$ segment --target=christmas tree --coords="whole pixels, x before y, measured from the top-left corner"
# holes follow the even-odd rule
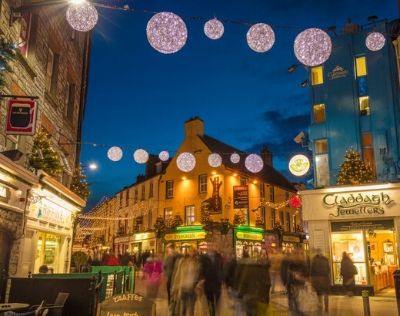
[[[77,169],[76,167],[73,177],[71,185],[71,190],[83,199],[86,200],[90,194],[89,186],[87,180],[86,176],[83,171],[81,164]]]
[[[50,140],[47,133],[43,131],[39,131],[34,137],[33,142],[32,152],[29,158],[29,166],[37,171],[38,170],[42,170],[46,172],[51,175],[56,175],[63,171],[63,168],[60,162],[60,159],[58,154],[51,146]]]
[[[352,149],[346,151],[345,158],[343,163],[340,168],[339,174],[336,181],[338,185],[352,185],[357,184],[370,183],[374,180],[374,176],[372,171],[370,167],[366,166],[364,162],[361,159],[360,154],[356,151]]]
[[[12,72],[12,69],[9,63],[15,60],[15,46],[13,43],[9,43],[4,37],[0,37],[0,90],[4,87],[6,82],[5,81],[4,73],[7,72]]]

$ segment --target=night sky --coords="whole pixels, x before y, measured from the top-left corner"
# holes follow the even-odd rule
[[[154,50],[149,44],[146,37],[146,24],[153,14],[147,13],[99,9],[99,22],[93,33],[89,85],[82,140],[99,145],[82,145],[81,163],[98,162],[98,171],[86,171],[92,192],[87,209],[93,206],[104,196],[111,196],[127,185],[134,183],[137,175],[144,172],[144,167],[134,162],[132,155],[139,147],[157,155],[162,150],[168,150],[172,156],[184,138],[184,122],[195,115],[201,117],[205,124],[205,133],[244,151],[257,153],[262,145],[266,144],[274,154],[274,167],[288,177],[287,164],[290,157],[299,152],[312,153],[294,142],[293,138],[301,131],[306,131],[310,121],[309,102],[309,89],[300,87],[300,83],[309,77],[302,66],[290,75],[286,69],[297,61],[293,52],[293,42],[297,34],[309,27],[326,28],[335,24],[339,34],[348,19],[359,24],[366,24],[368,16],[376,15],[381,19],[391,20],[397,17],[397,2],[393,0],[343,0],[339,1],[309,0],[154,0],[120,1],[102,1],[103,4],[122,6],[127,3],[132,9],[155,11],[171,11],[182,17],[188,29],[188,40],[183,49],[175,54],[165,55]],[[256,53],[249,48],[246,41],[247,22],[252,24],[262,22],[269,24],[274,29],[276,41],[271,50],[265,53]],[[246,23],[224,23],[225,31],[223,38],[215,41],[208,39],[203,32],[204,21],[184,17],[214,18],[241,21]],[[109,161],[106,154],[110,146],[121,146],[125,156],[118,162]],[[290,180],[301,182],[312,178],[311,173],[307,177]]]

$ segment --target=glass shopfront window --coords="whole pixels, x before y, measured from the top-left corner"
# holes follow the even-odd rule
[[[60,242],[61,238],[58,236],[53,234],[42,232],[38,232],[38,239],[36,249],[35,269],[35,273],[38,273],[41,266],[46,265],[50,273],[56,273],[58,272],[60,249]]]

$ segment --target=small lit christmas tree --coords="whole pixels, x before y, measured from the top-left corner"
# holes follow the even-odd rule
[[[4,87],[6,83],[5,78],[4,76],[5,72],[13,72],[9,62],[11,62],[15,60],[16,52],[15,54],[16,47],[14,43],[11,43],[7,41],[4,37],[0,37],[0,91]]]
[[[369,167],[362,161],[359,153],[351,148],[346,152],[344,161],[340,168],[340,170],[336,182],[339,185],[352,185],[357,184],[370,183],[374,180],[374,176],[372,171],[370,167]]]
[[[87,180],[87,178],[83,171],[81,164],[77,169],[76,167],[72,180],[71,187],[70,189],[84,200],[87,200],[90,194],[89,186]]]
[[[156,234],[157,238],[161,238],[165,232],[166,228],[166,224],[164,218],[161,216],[158,216],[154,225],[154,227]]]
[[[46,172],[51,175],[57,175],[63,171],[63,167],[60,162],[60,158],[58,154],[52,147],[47,133],[43,131],[38,131],[33,140],[32,154],[29,157],[29,166],[36,170],[42,170]]]
[[[236,226],[245,224],[246,221],[244,215],[243,216],[242,212],[238,212],[234,214],[233,222],[234,226],[235,224]]]
[[[211,218],[210,213],[209,211],[203,208],[201,211],[201,223],[205,225],[210,224],[212,222]]]

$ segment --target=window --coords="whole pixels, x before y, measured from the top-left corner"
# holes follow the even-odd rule
[[[147,228],[150,229],[152,228],[152,209],[149,209],[148,212],[148,216],[147,221],[148,219]]]
[[[120,192],[120,196],[118,197],[120,197],[119,202],[119,208],[122,208],[123,206],[123,192]]]
[[[291,230],[291,224],[290,213],[288,212],[286,212],[286,221],[287,231],[290,232]]]
[[[134,203],[136,204],[138,201],[138,188],[135,188],[134,195]]]
[[[260,216],[265,226],[266,211],[266,210],[265,206],[261,206],[260,209]]]
[[[359,97],[359,104],[360,114],[361,116],[365,116],[370,115],[370,110],[369,97],[367,96],[361,96],[363,97]]]
[[[362,148],[363,160],[368,167],[370,167],[374,174],[375,174],[375,165],[374,152],[373,141],[373,137],[371,133],[363,133],[362,136]]]
[[[59,62],[59,54],[54,53],[50,47],[48,50],[47,60],[46,73],[46,88],[49,93],[50,91],[50,94],[55,95],[57,91],[58,68]]]
[[[167,207],[169,208],[164,208],[164,220],[172,219],[173,213],[173,211],[171,207]]]
[[[205,174],[200,174],[198,178],[198,187],[199,193],[207,193],[207,175]]]
[[[166,183],[166,198],[168,199],[173,198],[173,180],[167,180]]]
[[[67,85],[67,93],[66,108],[65,115],[67,119],[71,122],[73,122],[73,116],[75,105],[75,88],[76,90],[75,84],[68,82]]]
[[[325,111],[325,104],[316,104],[314,105],[313,106],[313,117],[314,123],[321,123],[325,122],[326,118]]]
[[[143,184],[141,188],[141,201],[145,200],[145,184]]]
[[[194,224],[195,220],[195,209],[194,205],[189,205],[191,206],[185,206],[185,225],[190,225]]]
[[[273,208],[271,208],[271,227],[273,228],[275,227],[276,219],[276,210]]]
[[[356,58],[356,76],[359,77],[365,76],[367,75],[366,58],[365,56],[361,56]]]
[[[126,196],[125,205],[126,207],[129,206],[129,190],[130,189],[126,190],[126,195],[125,198]]]
[[[279,214],[279,215],[280,224],[283,228],[285,224],[284,213],[283,211],[280,211]]]
[[[328,149],[328,143],[326,139],[321,139],[314,142],[315,162],[316,187],[320,187],[329,185],[329,172]]]
[[[260,184],[260,198],[264,199],[265,197],[265,189],[264,184],[262,181]]]
[[[149,198],[152,198],[154,195],[153,189],[154,190],[153,186],[153,182],[150,182],[149,187]]]
[[[248,185],[248,178],[242,177],[240,179],[240,185],[243,186]]]
[[[274,186],[270,186],[269,191],[269,200],[270,202],[274,202],[275,201],[274,196]]]
[[[322,66],[318,66],[316,67],[312,67],[311,70],[311,79],[312,85],[317,85],[322,84],[324,83],[323,74],[323,68]]]

